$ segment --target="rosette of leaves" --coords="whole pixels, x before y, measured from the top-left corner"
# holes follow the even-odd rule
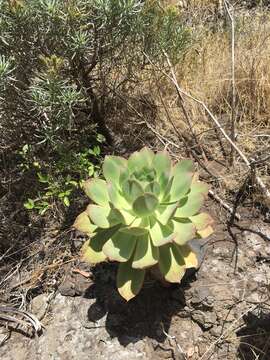
[[[202,238],[209,236],[212,232],[212,219],[207,213],[199,212],[208,193],[208,185],[199,181],[192,160],[182,160],[174,165],[166,152],[155,153],[146,147],[140,151],[134,153],[127,159],[117,156],[107,156],[104,161],[103,168],[104,179],[94,179],[84,182],[84,189],[89,198],[93,201],[77,218],[74,225],[75,228],[89,235],[89,239],[83,247],[83,258],[93,264],[109,260],[119,262],[117,277],[117,287],[122,297],[130,301],[141,289],[147,268],[158,269],[162,279],[175,284],[180,282],[187,268],[197,267],[197,257],[187,242],[197,237]]]

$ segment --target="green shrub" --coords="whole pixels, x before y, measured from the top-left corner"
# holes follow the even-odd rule
[[[78,216],[74,224],[75,228],[89,235],[90,239],[84,246],[84,259],[93,264],[108,260],[120,262],[117,277],[117,286],[120,294],[128,301],[139,292],[143,283],[146,269],[158,265],[162,277],[169,282],[180,282],[187,268],[197,266],[196,256],[188,245],[188,241],[196,237],[208,237],[212,232],[212,219],[208,214],[199,212],[208,193],[208,185],[199,181],[191,160],[184,160],[174,165],[166,152],[154,154],[151,150],[145,148],[138,152],[133,153],[128,160],[115,156],[106,156],[103,166],[103,174],[106,180],[96,179],[86,181],[83,186],[86,193],[95,204],[90,204],[85,211]]]
[[[179,13],[172,7],[162,9],[157,1],[125,0],[8,0],[0,0],[0,129],[1,133],[0,146],[5,149],[6,157],[18,152],[27,144],[30,155],[40,166],[39,172],[50,173],[57,183],[59,174],[58,160],[63,164],[67,153],[81,154],[97,145],[97,134],[104,136],[107,142],[112,142],[112,135],[105,121],[110,116],[105,104],[112,103],[115,90],[127,89],[127,84],[135,84],[134,80],[147,65],[146,53],[153,61],[161,63],[163,55],[162,49],[166,50],[176,62],[180,57],[190,40],[189,31],[182,25]],[[80,171],[73,175],[79,180]],[[64,167],[69,168],[70,164],[68,159]],[[30,166],[30,171],[36,169]],[[98,164],[98,159],[93,160]]]

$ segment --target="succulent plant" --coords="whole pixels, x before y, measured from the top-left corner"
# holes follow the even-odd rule
[[[109,260],[119,262],[117,277],[117,287],[122,297],[128,300],[137,295],[143,285],[146,269],[158,267],[162,277],[166,282],[176,283],[180,282],[187,268],[197,267],[197,259],[195,254],[187,243],[192,239],[199,237],[203,238],[209,236],[212,232],[212,219],[207,213],[199,212],[208,193],[208,186],[199,180],[191,160],[183,160],[173,165],[169,155],[165,152],[155,153],[146,147],[140,151],[134,153],[127,159],[117,156],[107,156],[104,161],[103,168],[103,173],[105,180],[97,178],[86,181],[83,186],[87,196],[96,204],[91,204],[77,218],[74,224],[75,228],[89,235],[89,240],[83,245],[83,258],[93,264]]]

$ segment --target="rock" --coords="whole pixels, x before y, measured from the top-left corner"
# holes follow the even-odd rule
[[[191,313],[191,315],[192,319],[198,324],[200,325],[203,330],[207,330],[211,328],[215,325],[217,318],[215,313],[213,312],[203,312],[199,310],[196,310]]]
[[[194,289],[192,297],[190,301],[190,302],[194,307],[199,308],[203,308],[212,309],[214,305],[214,298],[209,289],[205,286],[199,286]]]
[[[43,294],[39,295],[34,298],[33,299],[31,303],[31,311],[35,316],[39,318],[43,315],[45,310],[46,310],[48,294]]]
[[[46,329],[43,335],[35,339],[30,339],[18,334],[13,334],[11,339],[7,343],[1,350],[1,359],[10,360],[24,360],[28,359],[39,360],[46,360],[50,359],[59,360],[72,360],[76,359],[85,360],[93,359],[102,360],[106,360],[110,359],[117,360],[128,360],[147,359],[144,342],[140,341],[134,346],[123,347],[119,342],[117,338],[111,338],[106,329],[106,316],[104,316],[96,323],[88,321],[88,310],[95,300],[78,297],[73,298],[60,296],[58,293],[53,301],[52,299],[53,313],[50,322],[46,325]],[[45,297],[41,296],[36,298],[33,305],[33,309],[37,309],[41,308]],[[85,323],[94,325],[90,328],[84,327]]]

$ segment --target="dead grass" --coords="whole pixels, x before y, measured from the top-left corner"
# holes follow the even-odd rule
[[[240,10],[235,12],[236,22],[235,67],[236,91],[236,122],[237,144],[250,160],[263,157],[269,154],[270,138],[270,35],[270,13],[257,10],[256,14]],[[217,117],[224,128],[229,132],[231,119],[231,106],[232,98],[230,28],[229,24],[222,23],[212,31],[208,26],[200,26],[193,29],[198,39],[185,55],[183,60],[176,69],[177,79],[182,88],[204,102]],[[201,143],[206,146],[214,159],[227,163],[227,159],[222,152],[220,144],[222,142],[225,152],[229,153],[229,146],[224,141],[219,139],[211,121],[206,115],[201,106],[187,99],[186,105],[196,133]],[[159,116],[162,121],[161,130],[166,134],[171,125],[168,119],[167,111],[179,130],[184,133],[190,133],[185,118],[181,111],[175,90],[171,82],[167,78],[155,83],[151,88],[159,87],[160,94],[156,93],[159,110]],[[246,170],[237,159],[234,169],[228,169],[222,176],[223,182],[228,190],[236,190],[244,180],[246,175]],[[257,169],[265,182],[269,184],[270,173],[269,160]],[[207,1],[202,1],[201,4],[210,5]],[[164,111],[163,101],[168,110]],[[162,97],[161,103],[160,93]]]

